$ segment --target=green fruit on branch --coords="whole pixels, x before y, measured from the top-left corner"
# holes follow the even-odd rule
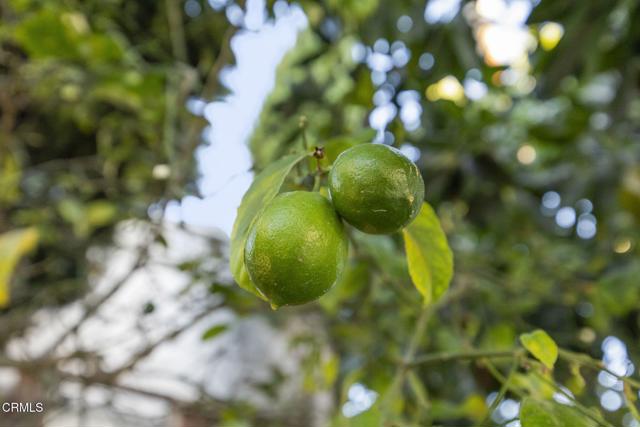
[[[274,306],[293,305],[303,304],[319,298],[331,288],[341,275],[346,262],[348,251],[348,243],[342,222],[328,200],[320,194],[312,192],[295,191],[278,195],[265,208],[252,227],[245,244],[245,264],[250,277],[254,284]]]
[[[346,221],[361,231],[372,234],[387,234],[395,232],[407,226],[419,213],[424,197],[424,183],[419,170],[415,164],[397,149],[381,144],[361,144],[347,150],[338,156],[329,175],[329,188],[334,207]]]

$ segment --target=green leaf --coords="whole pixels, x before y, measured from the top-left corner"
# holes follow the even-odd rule
[[[276,196],[290,171],[298,162],[305,158],[308,154],[293,154],[284,157],[268,166],[259,174],[255,178],[252,184],[242,199],[233,228],[231,236],[231,249],[230,264],[232,275],[240,287],[264,299],[264,297],[251,281],[245,267],[244,260],[244,250],[245,242],[252,224],[266,204]]]
[[[89,225],[93,227],[100,227],[111,223],[117,214],[117,207],[112,203],[106,200],[96,200],[87,205],[86,214]]]
[[[558,357],[558,347],[554,340],[544,331],[539,329],[529,333],[520,335],[520,340],[523,346],[537,359],[544,364],[547,368],[552,369]]]
[[[210,328],[204,332],[202,336],[202,340],[208,340],[212,339],[220,334],[224,332],[228,329],[228,325],[224,324],[220,325],[217,325]]]
[[[325,386],[329,387],[333,386],[338,376],[340,364],[340,358],[334,354],[331,354],[329,358],[323,363],[322,370],[323,378]]]
[[[19,23],[15,30],[14,36],[16,40],[28,53],[32,58],[56,58],[57,60],[74,59],[80,56],[79,47],[80,35],[69,20],[64,20],[59,10],[49,9],[43,9],[38,12],[30,15]]]
[[[26,228],[7,232],[0,235],[0,307],[5,307],[9,302],[10,291],[9,284],[12,274],[18,262],[22,256],[33,249],[37,244],[39,238],[39,234],[35,228]]]
[[[516,373],[513,375],[512,382],[514,386],[527,391],[530,396],[542,399],[551,399],[556,391],[554,386],[550,382],[552,378],[549,371],[543,372],[539,372],[539,368],[529,373]]]
[[[549,402],[541,401],[530,398],[525,398],[521,404],[520,415],[520,419],[522,427],[595,427],[599,425],[572,406],[563,405],[555,402]]]
[[[434,211],[429,204],[424,203],[420,212],[416,218],[403,232],[407,257],[409,273],[414,284],[418,291],[423,295],[425,304],[437,301],[448,288],[453,275],[453,254],[448,244],[446,236]]]
[[[523,427],[559,427],[554,415],[550,411],[544,403],[526,397],[522,403],[520,414],[520,420]]]

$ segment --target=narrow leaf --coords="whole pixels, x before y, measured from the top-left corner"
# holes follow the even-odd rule
[[[22,256],[33,249],[37,244],[39,236],[36,228],[27,228],[10,231],[0,235],[0,307],[4,307],[9,303],[10,291],[10,280],[15,267]]]
[[[520,335],[520,340],[523,346],[537,359],[544,364],[547,368],[552,369],[558,357],[558,347],[554,340],[544,331],[539,329],[529,333]]]
[[[221,325],[217,325],[210,328],[204,332],[202,336],[202,340],[208,340],[212,339],[220,334],[224,332],[228,329],[228,325],[223,324]]]
[[[284,181],[291,170],[297,163],[307,156],[306,154],[293,154],[284,157],[268,166],[259,174],[255,178],[252,184],[244,196],[239,207],[231,236],[231,246],[230,265],[233,276],[240,287],[264,299],[264,297],[251,281],[244,265],[244,245],[251,226],[265,205],[277,195]]]
[[[429,204],[424,203],[420,212],[416,218],[408,227],[403,230],[409,273],[416,288],[422,294],[425,304],[429,304],[438,300],[448,288],[453,275],[453,254],[448,244],[446,236],[434,211]]]

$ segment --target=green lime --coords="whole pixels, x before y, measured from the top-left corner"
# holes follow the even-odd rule
[[[361,231],[372,234],[388,234],[400,230],[411,222],[421,209],[424,197],[424,183],[417,166],[397,149],[381,144],[361,144],[347,150],[340,154],[336,160],[329,175],[329,188],[334,207],[345,220]]]
[[[250,278],[256,286],[269,300],[275,306],[304,304],[318,298],[330,289],[339,278],[345,266],[348,250],[348,243],[342,222],[329,201],[319,193],[296,191],[280,194],[269,203],[251,228],[245,247],[245,262]]]

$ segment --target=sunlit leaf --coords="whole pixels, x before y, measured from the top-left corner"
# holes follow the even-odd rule
[[[420,212],[416,218],[403,232],[407,257],[409,273],[415,286],[423,296],[425,304],[437,301],[448,288],[453,275],[453,255],[436,214],[429,204],[424,203]]]
[[[0,235],[0,307],[4,307],[9,303],[10,293],[10,280],[16,265],[22,256],[33,249],[37,244],[39,237],[37,230],[34,228],[27,228],[25,229],[13,230]]]
[[[231,248],[230,265],[233,276],[240,287],[264,299],[264,297],[251,281],[244,265],[244,245],[252,223],[267,203],[273,199],[278,193],[287,176],[295,165],[304,158],[307,154],[293,154],[284,157],[265,168],[254,180],[252,184],[242,199],[233,228],[231,236]]]
[[[554,340],[544,331],[539,329],[529,333],[523,334],[520,336],[520,340],[523,346],[537,359],[544,364],[547,368],[552,369],[558,357],[558,347]]]

